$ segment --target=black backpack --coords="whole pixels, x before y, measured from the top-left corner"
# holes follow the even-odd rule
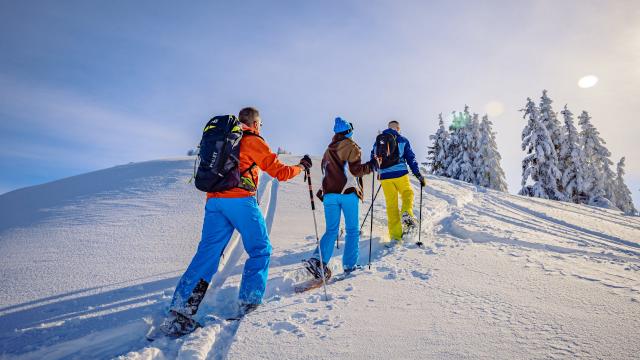
[[[195,185],[197,189],[206,192],[218,192],[237,187],[240,183],[240,173],[238,168],[240,143],[243,133],[241,124],[237,117],[233,115],[214,116],[204,128],[199,151],[199,163],[195,177]]]
[[[381,133],[376,137],[375,154],[379,162],[379,168],[384,169],[400,163],[400,158],[398,146],[396,138],[393,134],[385,133]]]

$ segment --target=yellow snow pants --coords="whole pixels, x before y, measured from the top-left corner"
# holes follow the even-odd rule
[[[380,180],[385,197],[389,235],[391,240],[396,240],[400,241],[402,238],[402,234],[401,213],[407,211],[413,217],[413,211],[414,193],[410,184],[409,177],[408,174],[397,178]],[[402,198],[401,212],[398,208],[398,195]]]

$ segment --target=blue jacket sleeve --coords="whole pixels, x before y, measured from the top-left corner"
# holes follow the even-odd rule
[[[411,148],[409,141],[405,138],[406,143],[404,149],[404,157],[412,172],[416,177],[421,177],[422,175],[420,173],[419,166],[415,158],[415,155]]]

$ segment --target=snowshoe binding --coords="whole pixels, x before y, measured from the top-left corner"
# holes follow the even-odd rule
[[[240,302],[240,315],[241,313],[243,317],[244,316],[256,310],[260,305],[261,304],[253,303],[246,303],[242,302],[241,304]]]
[[[351,268],[345,268],[343,269],[345,277],[350,275],[355,271],[364,269],[365,268],[361,265],[357,265]]]
[[[401,245],[403,241],[402,239],[390,239],[390,241],[384,244],[385,247],[390,249]]]
[[[410,228],[412,229],[417,227],[417,220],[411,215],[407,212],[403,212],[402,215],[402,221],[403,227]]]
[[[167,316],[159,328],[166,336],[175,338],[183,336],[192,332],[201,327],[200,323],[188,316],[179,313],[175,311],[170,311],[169,316]]]
[[[331,270],[324,264],[322,264],[323,268],[321,268],[321,263],[319,259],[313,258],[309,258],[311,259],[306,259],[302,261],[305,267],[311,275],[313,275],[314,279],[322,279],[322,269],[324,273],[325,280],[329,280],[332,274]]]
[[[242,319],[243,317],[256,310],[261,304],[253,303],[240,302],[238,306],[238,310],[237,315],[236,315],[226,318],[227,321],[238,321]]]
[[[415,218],[407,212],[403,212],[402,217],[402,226],[403,232],[402,236],[403,240],[407,239],[412,238],[416,235],[417,231],[418,224]]]

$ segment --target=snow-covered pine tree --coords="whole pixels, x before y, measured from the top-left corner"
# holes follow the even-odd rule
[[[617,207],[617,184],[616,182],[617,178],[616,173],[612,170],[611,165],[614,163],[607,157],[603,163],[604,182],[605,196],[613,205]]]
[[[527,118],[528,122],[523,131],[522,136],[522,150],[527,153],[522,163],[522,188],[518,194],[522,195],[557,200],[563,200],[564,196],[558,189],[557,184],[562,175],[558,168],[558,157],[550,136],[545,126],[540,120],[540,113],[538,108],[529,97],[527,99],[527,105],[520,111],[524,112],[523,118]]]
[[[616,206],[626,214],[631,215],[638,215],[638,212],[634,206],[631,192],[624,181],[625,168],[625,157],[622,157],[617,165],[616,184]]]
[[[553,110],[552,105],[553,101],[547,96],[547,90],[543,90],[540,100],[539,111],[540,109],[540,120],[546,128],[553,144],[557,155],[560,156],[561,152],[561,148],[564,140],[564,130],[556,114]],[[562,162],[558,161],[558,169],[562,174],[564,171]],[[558,189],[563,192],[562,182],[560,178],[558,181]]]
[[[562,142],[564,134],[564,130],[561,123],[557,118],[557,114],[553,110],[552,105],[553,101],[549,98],[547,94],[547,90],[543,90],[543,93],[541,98],[539,107],[540,111],[540,121],[544,124],[548,131],[552,141],[556,149],[556,152],[559,152]]]
[[[439,115],[439,127],[435,134],[429,137],[433,141],[432,145],[428,149],[427,163],[431,173],[438,176],[446,176],[446,171],[450,161],[447,155],[447,151],[449,146],[449,131],[445,128],[441,112]]]
[[[600,136],[599,131],[592,125],[590,116],[587,111],[583,111],[578,118],[581,128],[580,137],[580,145],[584,154],[584,162],[583,166],[585,183],[590,186],[585,190],[588,197],[588,204],[609,207],[609,201],[603,201],[607,195],[607,190],[611,188],[607,184],[612,181],[610,177],[612,172],[609,167],[609,171],[606,170],[612,163],[609,158],[611,154],[608,149],[604,146],[605,142]]]
[[[448,160],[447,161],[446,176],[452,178],[457,179],[460,172],[460,165],[458,161],[458,156],[461,150],[462,130],[466,123],[465,116],[462,112],[457,114],[454,110],[452,113],[453,119],[450,129],[450,139],[446,151]]]
[[[474,163],[474,158],[477,151],[477,145],[479,138],[479,127],[478,114],[474,114],[470,117],[468,106],[465,106],[464,113],[466,117],[471,119],[462,129],[461,134],[460,151],[456,160],[460,166],[460,171],[456,179],[470,183],[476,184],[476,177]]]
[[[582,149],[579,143],[579,135],[577,130],[574,125],[573,115],[566,105],[561,113],[564,119],[564,135],[560,148],[559,158],[562,175],[561,181],[562,185],[562,190],[566,200],[576,203],[587,203],[586,192],[590,185],[585,183],[583,170],[584,156]]]
[[[492,123],[485,114],[480,124],[479,129],[478,151],[474,159],[474,166],[476,173],[476,184],[485,187],[500,191],[506,191],[507,189],[504,172],[500,165],[501,157],[498,151],[494,132],[492,130]]]

